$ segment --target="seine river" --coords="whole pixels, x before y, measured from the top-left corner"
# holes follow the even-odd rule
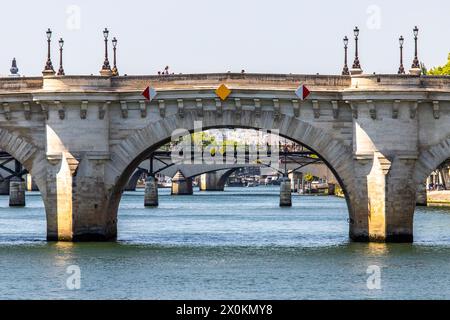
[[[171,197],[168,189],[160,190],[160,206],[156,209],[144,209],[143,204],[143,191],[126,193],[122,199],[119,215],[119,239],[117,243],[45,243],[45,213],[39,193],[27,193],[27,208],[8,208],[8,196],[0,196],[0,299],[283,299],[450,299],[450,209],[417,208],[415,218],[415,244],[362,244],[348,242],[347,208],[344,200],[334,197],[293,196],[293,208],[279,208],[278,187],[256,187],[252,188],[229,188],[224,192],[197,192],[192,196]],[[74,266],[79,273],[79,290],[69,285]],[[376,288],[371,285],[375,273],[377,277]]]

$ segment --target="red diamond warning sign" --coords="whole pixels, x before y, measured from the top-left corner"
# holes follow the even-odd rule
[[[309,96],[311,92],[310,91],[305,85],[302,85],[298,87],[295,92],[297,96],[298,96],[300,100],[304,100]]]

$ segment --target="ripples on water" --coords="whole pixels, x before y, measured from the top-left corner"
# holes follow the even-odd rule
[[[45,242],[45,213],[39,193],[28,193],[26,208],[8,208],[8,196],[0,196],[0,298],[70,298],[95,299],[100,298],[129,299],[357,299],[450,298],[450,208],[418,208],[415,217],[415,244],[361,244],[348,242],[347,206],[343,199],[332,197],[294,196],[292,208],[278,208],[278,188],[230,188],[223,192],[197,192],[192,196],[171,197],[168,190],[160,190],[160,207],[151,209],[143,208],[143,191],[126,193],[122,199],[119,215],[119,241],[115,243],[90,243],[78,244]],[[66,267],[74,264],[79,265],[82,273],[81,289],[76,291],[66,289]],[[381,267],[382,290],[368,290],[366,269],[370,264]]]

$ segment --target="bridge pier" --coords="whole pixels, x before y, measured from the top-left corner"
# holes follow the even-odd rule
[[[46,187],[43,198],[46,205],[47,221],[47,240],[52,241],[106,241],[115,240],[117,236],[117,216],[109,214],[110,210],[117,210],[115,206],[119,199],[110,197],[105,181],[104,168],[105,159],[98,156],[92,159],[84,156],[79,162],[63,153],[62,158],[56,157],[48,160]]]
[[[35,179],[29,174],[27,174],[26,177],[26,191],[39,191],[39,190],[36,184]]]
[[[361,157],[356,160],[355,171],[354,192],[348,194],[350,210],[350,238],[355,241],[366,242],[413,242],[413,217],[416,199],[416,187],[411,185],[411,175],[415,162],[414,160],[398,158],[390,161],[376,151],[372,156]]]
[[[18,177],[12,177],[9,182],[10,186],[9,191],[9,206],[12,207],[24,207],[25,205],[25,182],[23,181]]]
[[[292,197],[291,184],[291,180],[287,177],[283,177],[280,184],[280,207],[291,207],[292,205]]]
[[[416,205],[419,206],[427,206],[427,188],[426,183],[422,183],[417,186],[416,199]]]
[[[288,175],[291,182],[291,189],[293,192],[297,192],[301,189],[301,185],[303,174],[300,172],[295,171],[290,173]]]
[[[221,183],[221,175],[219,171],[215,171],[217,172],[213,172],[202,174],[200,177],[200,181],[199,190],[202,191],[224,191],[224,183]]]
[[[154,176],[150,175],[148,175],[145,182],[145,186],[144,205],[146,207],[157,207],[159,203],[158,200],[158,187],[157,180]]]
[[[7,179],[0,181],[0,195],[9,195],[10,185],[10,181]]]
[[[442,183],[446,189],[450,189],[450,167],[446,166],[445,166],[439,171],[441,171],[442,181]]]
[[[172,183],[171,192],[172,195],[192,195],[193,193],[192,178],[186,178],[181,171],[178,171],[172,179]]]

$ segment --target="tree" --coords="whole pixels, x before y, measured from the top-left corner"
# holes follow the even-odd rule
[[[445,65],[436,67],[429,70],[427,74],[430,75],[450,75],[450,52],[449,54],[447,63]]]

